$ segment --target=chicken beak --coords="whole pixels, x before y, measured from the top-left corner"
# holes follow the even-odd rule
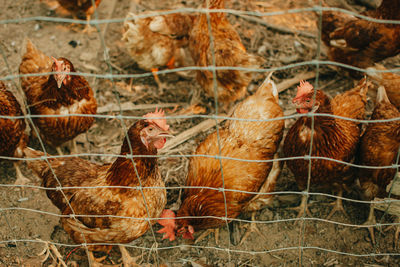
[[[56,80],[58,88],[61,88],[61,86],[63,82],[62,76],[61,79],[58,74],[56,77]]]
[[[57,87],[60,88],[61,88],[63,82],[66,76],[66,74],[64,73],[57,73],[53,75],[57,83]],[[52,60],[55,62],[56,66],[56,71],[61,71],[61,69],[62,61],[58,61],[56,58],[52,57]]]
[[[168,129],[167,131],[163,130],[159,132],[158,137],[165,137],[163,138],[170,137],[174,137],[176,136],[172,135],[170,131]]]

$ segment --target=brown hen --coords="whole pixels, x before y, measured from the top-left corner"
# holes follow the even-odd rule
[[[325,11],[322,16],[322,39],[328,50],[328,56],[330,60],[362,68],[366,68],[386,58],[397,55],[400,51],[400,24],[377,23],[358,18],[354,16],[339,12]],[[400,20],[400,0],[383,0],[380,6],[376,10],[364,12],[363,15],[378,19],[395,20]]]
[[[63,189],[64,194],[58,190],[48,190],[47,195],[54,205],[58,207],[63,215],[77,214],[94,215],[82,217],[63,217],[61,221],[63,228],[77,244],[87,243],[90,251],[110,251],[112,245],[93,245],[89,243],[128,243],[143,235],[155,221],[148,222],[144,219],[159,217],[166,203],[166,192],[164,183],[157,166],[157,158],[152,156],[157,155],[157,150],[164,146],[166,137],[169,136],[169,127],[163,117],[164,113],[156,110],[156,112],[145,115],[143,120],[138,121],[130,127],[122,145],[120,155],[112,164],[99,165],[82,159],[73,157],[48,159],[52,168],[43,159],[28,161],[28,165],[43,181],[43,186],[48,188],[65,187],[89,187],[98,186],[102,188]],[[46,154],[26,147],[25,152],[27,158],[40,158]],[[120,247],[125,266],[133,266],[133,261],[123,246]],[[134,188],[112,188],[108,186],[137,187],[159,187],[157,188],[145,188],[141,190]],[[128,217],[129,218],[103,217],[94,217],[97,215],[104,215]],[[90,259],[94,260],[93,254],[89,252]],[[135,155],[145,155],[149,157],[139,157]],[[133,154],[133,158],[128,156]],[[156,117],[160,119],[152,119]]]
[[[26,124],[23,118],[18,119],[0,118],[0,156],[9,157],[23,158],[23,151],[26,146],[28,137],[25,133]],[[5,116],[22,116],[24,115],[18,102],[13,94],[8,90],[6,88],[5,84],[0,80],[0,115]],[[20,185],[25,184],[30,181],[23,176],[18,164],[15,161],[14,164],[16,171],[16,175],[17,179],[15,184]]]
[[[87,22],[89,22],[95,10],[99,5],[101,1],[102,0],[94,0],[92,3],[92,0],[57,0],[60,5],[64,8],[70,12],[75,19],[83,17],[84,18],[86,18]],[[88,24],[87,23],[83,31],[89,33],[93,31],[92,27]],[[94,6],[93,4],[94,1]]]
[[[207,157],[195,157],[191,158],[186,182],[186,186],[208,187],[216,189],[194,188],[185,189],[180,208],[177,213],[177,217],[190,217],[183,219],[176,219],[176,225],[166,230],[166,237],[173,238],[175,230],[185,238],[192,238],[195,231],[220,227],[225,225],[225,220],[207,216],[224,217],[228,219],[236,218],[242,211],[255,211],[254,207],[249,207],[251,202],[256,198],[258,192],[266,193],[274,191],[277,175],[269,176],[272,166],[272,162],[253,162],[255,161],[272,160],[277,150],[283,134],[284,120],[262,121],[252,121],[230,120],[217,132],[211,134],[198,146],[195,155],[207,155]],[[275,85],[272,81],[266,80],[255,93],[236,106],[232,118],[264,120],[278,118],[283,116],[283,112],[278,102],[278,93]],[[246,160],[242,161],[224,158],[220,160],[213,157],[218,156]],[[240,190],[245,192],[226,191],[223,195],[223,188],[231,190]],[[272,195],[263,195],[262,198],[272,198]],[[192,216],[205,216],[200,218],[189,218]],[[250,230],[255,230],[254,225]],[[160,220],[160,224],[166,224]]]
[[[367,69],[367,73],[368,75],[371,79],[373,81],[379,85],[385,87],[385,89],[387,96],[391,103],[392,104],[398,109],[400,109],[400,75],[395,73],[387,72],[380,72],[377,70],[387,70],[381,65],[376,64],[374,67],[371,67]]]
[[[246,49],[242,43],[239,35],[234,28],[229,22],[224,12],[219,13],[209,13],[211,33],[209,31],[209,27],[207,19],[207,15],[203,13],[196,17],[193,28],[190,33],[189,44],[189,48],[195,65],[201,67],[205,67],[213,65],[213,53],[215,57],[215,66],[220,67],[238,67],[258,69],[262,61],[259,57],[247,53]],[[244,97],[248,86],[252,79],[252,72],[239,70],[218,70],[216,73],[217,85],[216,96],[221,103],[226,107],[235,101]],[[209,97],[214,97],[213,71],[208,70],[198,70],[196,78],[199,83]],[[203,8],[216,9],[224,9],[224,0],[204,0]],[[213,50],[210,43],[210,34],[212,34],[213,40]]]
[[[156,15],[156,12],[147,12],[139,15],[154,14],[153,16],[142,18],[133,13],[129,13],[126,18],[124,24],[124,31],[122,40],[125,41],[126,46],[130,55],[140,68],[153,72],[156,81],[160,89],[163,89],[163,85],[155,72],[161,67],[174,68],[176,63],[182,66],[185,61],[185,52],[184,48],[188,45],[188,36],[194,19],[194,15],[176,13],[165,15]]]
[[[61,154],[60,145],[70,140],[72,140],[78,135],[85,132],[90,128],[94,121],[94,117],[88,116],[72,116],[72,114],[92,115],[96,114],[97,107],[97,103],[92,90],[84,77],[77,75],[73,75],[76,71],[70,61],[65,58],[51,59],[38,49],[28,40],[27,45],[27,50],[22,59],[19,69],[20,74],[31,74],[51,72],[62,72],[64,73],[39,76],[35,76],[21,77],[21,86],[25,93],[28,105],[33,115],[68,115],[64,117],[37,117],[33,118],[33,122],[40,129],[40,134],[45,142],[57,148],[58,152]],[[76,149],[75,141],[73,142],[75,153]]]
[[[395,121],[376,123],[369,123],[361,139],[357,160],[357,164],[365,166],[390,166],[395,164],[400,144],[400,120]],[[387,185],[393,180],[397,171],[396,168],[375,169],[359,168],[358,175],[364,200],[372,200],[376,197],[382,198],[387,196],[386,189]],[[373,120],[384,120],[396,118],[400,118],[400,113],[395,106],[391,104],[385,91],[385,88],[381,86],[378,90],[375,108],[371,118]],[[370,204],[370,213],[365,225],[376,224],[374,213],[374,207]],[[371,227],[369,230],[371,234],[371,240],[375,243],[373,228]],[[395,239],[397,244],[399,231],[397,231]]]
[[[324,116],[315,115],[314,120],[314,127],[312,130],[312,117],[305,113],[317,113],[330,114],[353,119],[363,119],[365,114],[366,94],[368,90],[369,84],[366,79],[362,79],[356,87],[331,99],[322,90],[317,90],[315,102],[313,100],[314,90],[312,85],[307,82],[302,82],[298,88],[297,94],[293,101],[297,107],[297,112],[306,115],[299,118],[289,130],[285,138],[283,149],[285,157],[296,157],[310,155],[311,137],[313,131],[313,139],[311,156],[325,157],[346,162],[352,163],[361,134],[359,123],[347,120]],[[352,184],[353,180],[353,171],[350,166],[332,161],[317,159],[311,160],[311,176],[310,187],[325,188],[338,192],[341,198],[343,189]],[[293,173],[300,190],[306,190],[309,171],[309,160],[304,159],[286,160],[287,166]],[[303,215],[305,209],[309,215],[309,212],[306,206],[307,195],[303,195],[302,202],[299,208],[299,217]],[[339,197],[335,203],[334,208],[328,216],[329,219],[338,209],[344,211],[341,200]]]

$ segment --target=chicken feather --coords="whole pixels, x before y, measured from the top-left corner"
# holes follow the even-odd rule
[[[138,157],[136,155],[157,156],[157,149],[162,147],[165,143],[165,137],[169,135],[167,124],[160,124],[149,117],[160,117],[162,113],[155,113],[144,120],[140,120],[131,126],[121,148],[121,156],[130,155],[132,150],[133,158],[125,157],[119,157],[111,164],[99,165],[76,157],[60,158],[48,158],[50,165],[41,158],[46,154],[28,147],[24,150],[26,157],[39,159],[28,161],[28,165],[42,180],[43,186],[47,188],[76,187],[72,189],[52,190],[46,192],[48,197],[63,215],[88,215],[86,216],[68,216],[60,218],[64,229],[76,243],[81,244],[86,242],[90,251],[107,251],[111,250],[111,245],[96,245],[90,243],[128,243],[143,235],[155,221],[146,220],[159,217],[166,203],[166,192],[164,183],[158,169],[156,157]],[[78,187],[95,187],[81,189]],[[139,186],[146,187],[141,189],[136,188]]]
[[[52,59],[34,46],[28,39],[26,51],[22,59],[19,69],[20,74],[29,74],[44,73],[56,71],[63,71],[67,74],[56,74],[37,76],[31,76],[21,77],[21,86],[25,94],[31,113],[35,115],[68,115],[64,117],[36,117],[32,120],[39,129],[44,141],[53,146],[58,147],[67,141],[71,140],[80,134],[85,132],[90,128],[94,121],[94,117],[70,116],[72,114],[85,114],[87,115],[96,114],[97,107],[97,103],[94,97],[93,92],[88,83],[82,76],[76,75],[68,75],[68,72],[76,72],[71,62],[67,58]],[[60,88],[59,85],[60,79],[63,79]],[[59,68],[66,68],[64,70]]]
[[[259,57],[247,53],[246,49],[242,43],[239,35],[233,26],[229,22],[225,13],[209,13],[211,32],[210,33],[206,14],[201,14],[196,18],[192,29],[190,33],[189,44],[189,49],[196,66],[205,67],[212,65],[213,61],[212,55],[214,54],[215,58],[215,65],[218,67],[230,66],[228,67],[238,67],[258,69],[263,60]],[[225,105],[227,105],[244,97],[246,92],[247,87],[251,81],[253,76],[251,71],[233,70],[216,70],[217,88],[217,99]],[[209,70],[197,70],[197,74],[196,79],[209,97],[214,97],[213,72]],[[224,9],[224,0],[204,0],[203,8],[216,9]],[[214,47],[213,52],[210,43],[210,34],[212,34]]]
[[[256,162],[273,159],[283,135],[284,120],[261,121],[229,120],[224,127],[209,135],[196,149],[195,155],[207,155],[211,157],[195,157],[191,158],[186,182],[186,186],[212,187],[216,189],[187,188],[184,192],[181,206],[177,213],[176,230],[186,238],[190,238],[194,231],[219,227],[225,224],[225,220],[210,217],[179,219],[179,217],[194,216],[214,216],[219,217],[236,218],[245,208],[264,184],[272,167],[272,162]],[[262,120],[283,117],[283,112],[278,103],[278,92],[273,82],[266,80],[260,87],[255,94],[247,98],[236,106],[232,118]],[[228,157],[246,160],[242,161],[221,158],[222,168],[219,160],[213,157],[221,153],[221,157]],[[243,192],[225,191],[226,207],[223,193],[221,188],[245,191]],[[269,190],[273,191],[276,180],[270,180]],[[165,236],[171,238],[171,233]]]
[[[396,24],[380,23],[364,20],[351,15],[338,12],[328,11],[324,11],[322,17],[322,39],[328,50],[328,56],[331,60],[362,68],[371,67],[374,63],[396,55],[400,52],[400,25]],[[364,12],[363,15],[378,19],[395,20],[400,20],[400,0],[383,0],[380,6],[376,10]]]
[[[353,162],[361,132],[359,123],[342,119],[324,116],[314,116],[314,130],[311,129],[312,119],[310,116],[304,116],[299,118],[289,130],[284,140],[283,150],[285,157],[295,157],[308,155],[310,152],[311,140],[311,135],[313,131],[312,156],[326,157],[346,162]],[[331,99],[321,91],[317,89],[315,103],[313,100],[314,88],[309,84],[309,88],[305,90],[303,84],[299,86],[297,94],[293,101],[298,106],[297,111],[300,113],[307,113],[313,111],[320,113],[330,114],[355,119],[364,119],[365,114],[366,96],[370,83],[363,78],[356,87]],[[346,188],[354,182],[353,169],[348,165],[332,161],[317,159],[311,160],[311,188],[322,188],[331,189],[340,193]],[[307,186],[309,171],[309,160],[305,159],[286,160],[286,163],[294,175],[297,183],[300,190],[305,190]]]

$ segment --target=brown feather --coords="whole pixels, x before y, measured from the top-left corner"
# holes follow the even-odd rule
[[[189,188],[185,190],[181,207],[177,213],[177,217],[188,216],[212,216],[234,218],[238,216],[255,194],[225,191],[227,216],[225,213],[225,205],[223,193],[218,189],[223,188],[222,177],[224,181],[224,188],[257,193],[266,180],[272,166],[272,162],[246,162],[228,159],[221,159],[222,169],[219,160],[212,157],[192,157],[190,163],[186,186],[201,186],[214,188],[217,190]],[[249,160],[265,160],[272,159],[277,150],[282,137],[284,124],[283,120],[266,122],[242,121],[229,121],[219,131],[219,144],[216,131],[209,135],[198,147],[195,154],[213,156],[218,155],[221,151],[221,156]],[[265,119],[282,117],[283,113],[278,103],[277,94],[273,94],[272,84],[263,84],[255,95],[249,97],[237,105],[232,117],[239,118]],[[177,219],[177,229],[191,225],[196,230],[218,227],[224,224],[224,220],[209,218],[194,218],[190,219]],[[268,190],[274,191],[273,182]]]
[[[321,116],[315,116],[313,142],[311,156],[317,156],[326,157],[347,162],[353,162],[360,135],[360,128],[358,123],[346,120],[336,118]],[[337,96],[332,100],[319,89],[316,93],[316,100],[320,105],[316,113],[323,113],[332,114],[355,119],[363,119],[365,111],[366,95],[369,84],[363,79],[354,89]],[[319,188],[323,187],[332,189],[332,187],[341,188],[343,184],[350,184],[353,180],[352,169],[347,165],[326,160],[313,159],[311,164],[311,186]],[[289,157],[304,156],[309,154],[311,141],[311,117],[303,116],[296,121],[294,125],[290,128],[285,138],[283,149],[285,157]],[[304,190],[307,184],[309,168],[309,160],[290,160],[286,161],[287,166],[293,173],[300,190]],[[308,95],[312,98],[313,92]]]
[[[239,35],[227,19],[225,13],[210,13],[211,33],[213,37],[215,61],[215,65],[219,67],[224,66],[254,68],[258,68],[261,63],[261,59],[253,55],[247,53],[242,43]],[[219,101],[228,104],[244,97],[248,85],[253,77],[251,71],[227,70],[219,70],[216,72],[217,78],[217,96]],[[189,45],[189,49],[196,65],[202,67],[210,66],[213,62],[210,44],[210,36],[206,14],[200,14],[196,19],[192,31],[190,32]],[[213,75],[212,71],[204,70],[197,72],[197,80],[208,96],[214,97]],[[224,0],[209,0],[209,9],[220,9],[224,8]],[[207,8],[205,0],[203,6]]]
[[[166,203],[166,189],[148,188],[143,188],[144,200],[140,190],[135,188],[131,189],[123,188],[99,188],[85,189],[63,189],[65,196],[58,190],[48,190],[47,194],[49,198],[60,210],[63,215],[77,214],[94,215],[110,215],[128,217],[133,219],[106,217],[75,217],[77,218],[65,217],[61,219],[63,227],[77,244],[85,242],[92,243],[129,243],[144,234],[149,228],[149,223],[143,219],[159,217]],[[82,159],[76,158],[49,159],[51,170],[46,162],[39,160],[29,161],[28,165],[43,181],[43,186],[50,188],[58,188],[60,184],[64,187],[123,186],[138,187],[140,184],[132,163],[134,162],[143,187],[165,187],[157,166],[157,159],[153,157],[135,157],[135,155],[156,155],[157,151],[152,145],[147,149],[140,140],[138,133],[149,124],[142,120],[135,123],[128,131],[128,135],[132,148],[133,159],[125,158],[118,158],[112,164],[98,165]],[[44,153],[26,147],[25,152],[27,157],[34,158],[42,157]],[[121,148],[121,155],[126,155],[129,148],[126,138]],[[106,251],[111,249],[107,246],[93,246],[88,249]],[[156,221],[150,221],[152,225]]]
[[[95,9],[92,4],[92,0],[57,0],[59,4],[70,12],[76,17],[80,17],[85,18],[89,15],[89,16],[93,14]],[[98,7],[101,1],[102,0],[95,0],[95,6]]]
[[[0,118],[0,155],[10,157],[22,157],[23,155],[22,151],[25,147],[27,143],[27,137],[25,133],[26,124],[24,119],[14,119]],[[11,92],[7,90],[5,84],[0,80],[0,114],[8,116],[23,116],[21,108],[18,102],[14,96]]]
[[[360,145],[357,164],[367,166],[390,166],[395,163],[400,143],[400,121],[391,121],[393,122],[369,123],[361,139]],[[396,168],[378,169],[358,168],[358,175],[365,199],[371,200],[375,197],[386,197],[386,187],[395,176],[396,172]],[[391,119],[400,117],[400,112],[386,99],[377,102],[373,113],[371,119],[376,120]]]
[[[330,60],[347,64],[362,68],[368,67],[386,58],[397,55],[400,51],[400,24],[376,23],[338,12],[323,12],[322,23],[322,39],[328,48],[328,55]],[[364,15],[379,19],[396,20],[400,20],[400,0],[383,0],[382,3],[376,10],[365,12]],[[335,45],[335,43],[340,43],[340,45]]]
[[[39,129],[44,141],[54,146],[58,146],[67,141],[71,140],[80,134],[85,132],[90,128],[94,121],[94,117],[70,116],[68,114],[96,114],[97,107],[97,103],[94,97],[93,92],[88,83],[82,76],[76,75],[69,75],[66,79],[66,84],[63,83],[59,89],[53,75],[44,75],[21,78],[21,86],[25,93],[28,105],[32,114],[37,115],[67,115],[63,117],[39,117],[33,118],[34,123]],[[36,73],[51,72],[54,63],[51,63],[51,59],[45,55],[39,50],[28,40],[27,45],[27,51],[23,57],[19,69],[21,74],[31,74]],[[70,66],[71,73],[76,72],[70,60],[64,58],[58,58]]]

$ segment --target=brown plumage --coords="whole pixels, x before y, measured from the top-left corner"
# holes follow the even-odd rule
[[[187,46],[189,31],[191,27],[194,16],[187,14],[180,14],[180,13],[165,15],[158,15],[144,18],[140,18],[135,14],[129,13],[124,23],[124,31],[122,39],[125,43],[129,53],[135,62],[143,69],[149,71],[153,69],[167,66],[170,61],[173,67],[171,60],[178,59],[180,55],[180,48]],[[149,13],[148,14],[153,14],[154,12]]]
[[[24,119],[14,119],[0,118],[0,155],[8,157],[23,157],[23,151],[26,146],[27,142],[27,137],[25,133],[26,124]],[[8,90],[6,88],[5,84],[0,80],[0,115],[7,116],[23,116],[23,113],[19,104],[14,95]],[[23,177],[18,165],[14,161],[14,165],[16,169],[17,180],[16,180],[15,184],[24,184],[29,180]]]
[[[139,120],[128,130],[128,134],[122,145],[120,155],[131,155],[129,143],[131,144],[133,159],[119,157],[111,164],[100,165],[78,158],[49,159],[51,170],[46,161],[40,160],[29,161],[28,165],[43,181],[43,186],[50,188],[61,186],[65,187],[94,186],[122,186],[165,187],[164,183],[157,166],[157,157],[138,157],[134,155],[157,155],[157,150],[163,147],[165,143],[165,137],[169,135],[168,126],[163,119],[159,120],[150,118],[164,116],[162,111],[145,115],[146,120]],[[75,214],[96,215],[110,215],[137,218],[141,219],[159,217],[166,203],[166,189],[143,189],[144,199],[140,190],[123,188],[104,188],[88,189],[64,189],[65,197],[59,190],[48,190],[47,195],[54,205],[58,207],[63,215]],[[61,222],[64,229],[76,243],[129,243],[144,234],[149,228],[149,223],[144,220],[136,220],[120,218],[102,217],[76,217],[76,219],[68,217],[62,217]],[[43,153],[26,147],[25,152],[27,158],[37,158],[43,156]],[[89,251],[108,251],[112,246],[96,245],[89,245]],[[145,210],[147,205],[149,213]],[[53,174],[54,170],[57,180]]]
[[[226,122],[224,127],[219,129],[219,139],[221,150],[221,156],[249,160],[270,160],[274,158],[283,134],[284,120],[278,120],[265,122],[243,121],[233,121]],[[217,189],[223,187],[220,161],[212,157],[193,157],[190,161],[186,184],[186,186],[199,186],[215,188],[217,190],[195,188],[185,189],[181,206],[177,213],[177,217],[192,216],[210,216],[225,217],[225,206],[223,193]],[[222,159],[222,165],[224,184],[224,188],[257,193],[263,187],[265,193],[273,190],[278,176],[274,176],[267,180],[269,174],[272,167],[272,162],[249,162],[226,159]],[[253,119],[270,119],[282,117],[283,113],[278,103],[278,93],[276,87],[271,81],[267,80],[260,87],[254,95],[249,97],[235,107],[232,118]],[[191,218],[187,219],[177,219],[175,229],[186,238],[191,238],[194,231],[219,227],[225,224],[224,220],[213,218]],[[243,210],[247,210],[249,202],[254,198],[254,194],[225,191],[227,208],[227,218],[236,218]],[[219,155],[219,149],[217,131],[207,137],[197,148],[195,154],[212,156]],[[166,234],[169,237],[174,233]],[[265,198],[272,198],[271,195]]]
[[[60,5],[64,8],[69,11],[74,18],[85,18],[89,22],[91,17],[94,13],[95,9],[100,5],[101,0],[94,0],[95,6],[93,6],[92,0],[57,0]],[[90,32],[92,28],[88,25],[87,24],[83,32]]]
[[[395,163],[400,144],[400,121],[390,121],[392,122],[373,123],[369,123],[361,139],[357,160],[357,164],[365,166],[390,166]],[[376,197],[383,198],[387,196],[386,189],[387,185],[393,180],[397,171],[395,168],[376,169],[358,168],[358,175],[364,200],[372,200]],[[371,118],[373,120],[384,120],[396,118],[400,118],[400,113],[395,106],[391,104],[385,91],[384,87],[379,87],[377,95],[376,105]],[[375,223],[374,208],[371,204],[370,214],[366,224]],[[373,228],[369,228],[373,242],[375,242]],[[398,237],[398,232],[396,238]]]
[[[65,58],[51,59],[38,49],[28,40],[27,45],[27,50],[22,59],[19,70],[21,74],[29,74],[61,71],[67,74],[56,74],[39,76],[21,77],[21,86],[25,93],[28,105],[32,114],[37,115],[54,115],[84,114],[89,115],[96,114],[97,104],[92,91],[87,81],[82,76],[76,75],[69,75],[69,72],[73,73],[76,72],[71,62]],[[67,116],[63,117],[49,117],[33,118],[34,123],[39,128],[41,136],[46,142],[53,146],[58,147],[65,142],[71,140],[80,134],[85,132],[90,128],[94,121],[94,117]]]
[[[325,11],[322,17],[322,39],[328,50],[328,56],[330,60],[347,64],[362,68],[366,68],[386,58],[397,55],[400,51],[400,25],[396,24],[378,23],[364,20],[357,17],[339,12]],[[383,0],[380,6],[376,10],[364,12],[363,15],[378,19],[395,20],[400,20],[400,0]]]
[[[144,18],[139,18],[135,13],[128,13],[124,25],[123,40],[130,55],[140,68],[154,73],[155,79],[161,89],[163,85],[155,73],[159,68],[164,67],[173,68],[177,66],[184,66],[186,61],[185,48],[187,48],[189,34],[195,15],[176,13],[165,15],[156,15]],[[153,11],[140,14],[156,14]]]
[[[317,156],[326,157],[346,162],[352,162],[355,154],[361,131],[358,123],[346,120],[323,116],[314,116],[314,135],[311,156]],[[331,99],[323,91],[317,90],[315,104],[312,102],[314,91],[312,85],[306,82],[301,84],[298,88],[297,96],[292,101],[298,106],[297,113],[305,113],[312,112],[330,114],[355,119],[363,119],[365,114],[366,94],[368,90],[369,83],[364,78],[356,87]],[[343,188],[347,185],[351,184],[353,180],[352,170],[350,166],[332,161],[313,159],[311,169],[311,187],[324,188],[338,191],[341,196]],[[311,117],[304,116],[299,118],[289,130],[285,138],[283,148],[285,157],[292,157],[309,155],[311,139]],[[300,191],[306,189],[308,177],[309,161],[301,159],[285,161],[288,167],[294,175]],[[328,217],[332,216],[337,209],[343,209],[340,199],[338,199],[337,205]],[[299,215],[301,215],[305,204],[305,199],[303,199]]]
[[[241,41],[240,37],[233,26],[229,22],[225,13],[209,13],[214,46],[215,64],[218,67],[226,66],[233,67],[258,68],[261,63],[261,59],[253,55],[247,53],[245,48]],[[226,105],[244,97],[248,85],[251,81],[252,77],[252,72],[248,71],[230,70],[219,70],[216,72],[217,84],[217,97],[219,101]],[[190,33],[189,44],[189,49],[196,66],[205,67],[213,64],[212,53],[210,42],[210,36],[206,14],[200,14],[195,20],[193,28]],[[206,70],[198,70],[196,78],[209,97],[214,97],[213,72]],[[216,9],[224,9],[224,0],[204,0],[203,8]]]
[[[94,12],[96,6],[97,8],[102,0],[95,0],[95,8],[92,4],[92,0],[57,0],[60,5],[64,8],[71,12],[74,16],[86,18],[87,16],[91,16]]]
[[[395,73],[387,72],[377,72],[377,70],[387,70],[381,65],[376,64],[374,67],[371,67],[367,69],[367,73],[368,75],[371,79],[373,81],[379,85],[384,87],[386,92],[387,96],[392,104],[398,109],[400,109],[400,75]]]

